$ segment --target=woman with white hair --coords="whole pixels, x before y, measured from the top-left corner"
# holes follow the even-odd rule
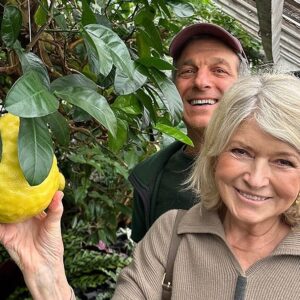
[[[290,75],[276,74],[262,74],[241,79],[226,93],[207,128],[204,145],[200,155],[195,164],[189,183],[196,193],[201,195],[201,202],[186,212],[175,227],[177,210],[172,210],[164,214],[156,221],[136,248],[132,263],[121,272],[113,300],[161,299],[169,250],[173,232],[181,237],[173,263],[172,281],[164,283],[167,290],[172,292],[171,299],[236,300],[270,299],[275,300],[298,299],[300,294],[300,212],[299,208],[300,172],[300,80]],[[57,193],[46,214],[18,224],[0,224],[0,239],[22,271],[27,285],[34,299],[76,299],[68,284],[63,265],[63,247],[60,230],[60,220],[63,209],[60,200],[62,195]]]
[[[189,182],[197,194],[201,196],[201,202],[186,212],[179,223],[177,233],[181,238],[174,264],[172,287],[172,299],[273,299],[298,299],[300,295],[300,212],[299,208],[300,174],[300,80],[290,75],[264,74],[240,79],[224,96],[207,128],[204,145],[196,162]],[[162,283],[173,226],[177,211],[173,210],[163,215],[153,226],[145,237],[137,246],[131,265],[123,270],[113,299],[159,299],[162,292]]]

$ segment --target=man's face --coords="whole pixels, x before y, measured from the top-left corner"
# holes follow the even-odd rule
[[[232,50],[222,43],[213,39],[202,39],[190,42],[182,52],[176,64],[177,70],[175,78],[175,83],[182,99],[184,108],[183,119],[187,127],[189,133],[201,130],[207,126],[212,114],[225,91],[235,82],[238,76],[238,72],[239,60],[236,54]]]

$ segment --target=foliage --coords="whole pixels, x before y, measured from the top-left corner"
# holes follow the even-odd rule
[[[31,145],[44,145],[23,150],[27,143],[19,142],[19,151],[26,154],[26,160],[32,162],[23,166],[24,175],[31,184],[39,184],[47,175],[47,166],[54,150],[67,183],[65,191],[63,226],[66,243],[66,261],[68,272],[77,292],[83,294],[90,288],[99,289],[108,282],[113,286],[116,271],[129,261],[116,253],[106,258],[93,250],[100,240],[110,245],[115,244],[117,227],[127,226],[130,221],[131,189],[127,179],[129,170],[137,163],[159,149],[166,135],[191,144],[189,138],[183,133],[179,124],[182,110],[180,97],[169,76],[173,69],[168,53],[168,46],[172,37],[184,26],[197,21],[209,21],[223,26],[240,38],[253,65],[260,63],[259,44],[246,34],[236,21],[218,10],[210,0],[194,1],[165,1],[161,0],[123,1],[119,0],[31,1],[1,0],[0,5],[1,42],[0,53],[0,115],[8,111],[21,117],[24,121],[20,133],[20,141],[32,140]],[[32,175],[30,170],[34,170],[38,176],[35,182],[31,181]],[[34,128],[39,124],[39,132],[35,135]],[[95,272],[94,278],[84,273],[91,273]],[[41,160],[34,159],[41,156]]]
[[[68,229],[63,235],[65,250],[65,265],[70,285],[74,288],[78,299],[96,299],[111,299],[119,272],[125,266],[131,261],[131,255],[134,243],[129,236],[131,231],[120,228],[117,232],[117,242],[109,246],[100,240],[97,244],[88,244],[81,236],[90,230],[85,225],[81,225],[75,233],[73,229]],[[24,287],[20,287],[8,297],[8,300],[25,299],[31,299],[28,290]],[[0,248],[0,258],[2,262],[8,258],[8,254]]]

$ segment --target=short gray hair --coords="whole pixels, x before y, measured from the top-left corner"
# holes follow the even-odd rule
[[[293,75],[283,74],[264,74],[248,76],[240,79],[226,92],[217,109],[216,109],[206,130],[204,144],[200,154],[195,163],[189,183],[201,200],[204,206],[208,209],[220,209],[223,205],[215,182],[214,173],[218,157],[225,149],[231,137],[244,120],[251,118],[255,120],[260,128],[267,133],[293,147],[300,152],[300,80]],[[286,223],[292,226],[300,224],[300,214],[299,203],[295,203],[285,212],[283,217]]]

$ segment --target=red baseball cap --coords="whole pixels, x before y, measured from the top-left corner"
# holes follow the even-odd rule
[[[170,55],[173,59],[178,57],[183,49],[187,44],[190,39],[195,36],[207,35],[212,36],[221,41],[232,49],[237,55],[241,60],[248,62],[246,55],[239,40],[232,35],[227,31],[221,27],[213,24],[207,23],[198,23],[189,26],[180,31],[173,39],[170,45],[169,50]]]

